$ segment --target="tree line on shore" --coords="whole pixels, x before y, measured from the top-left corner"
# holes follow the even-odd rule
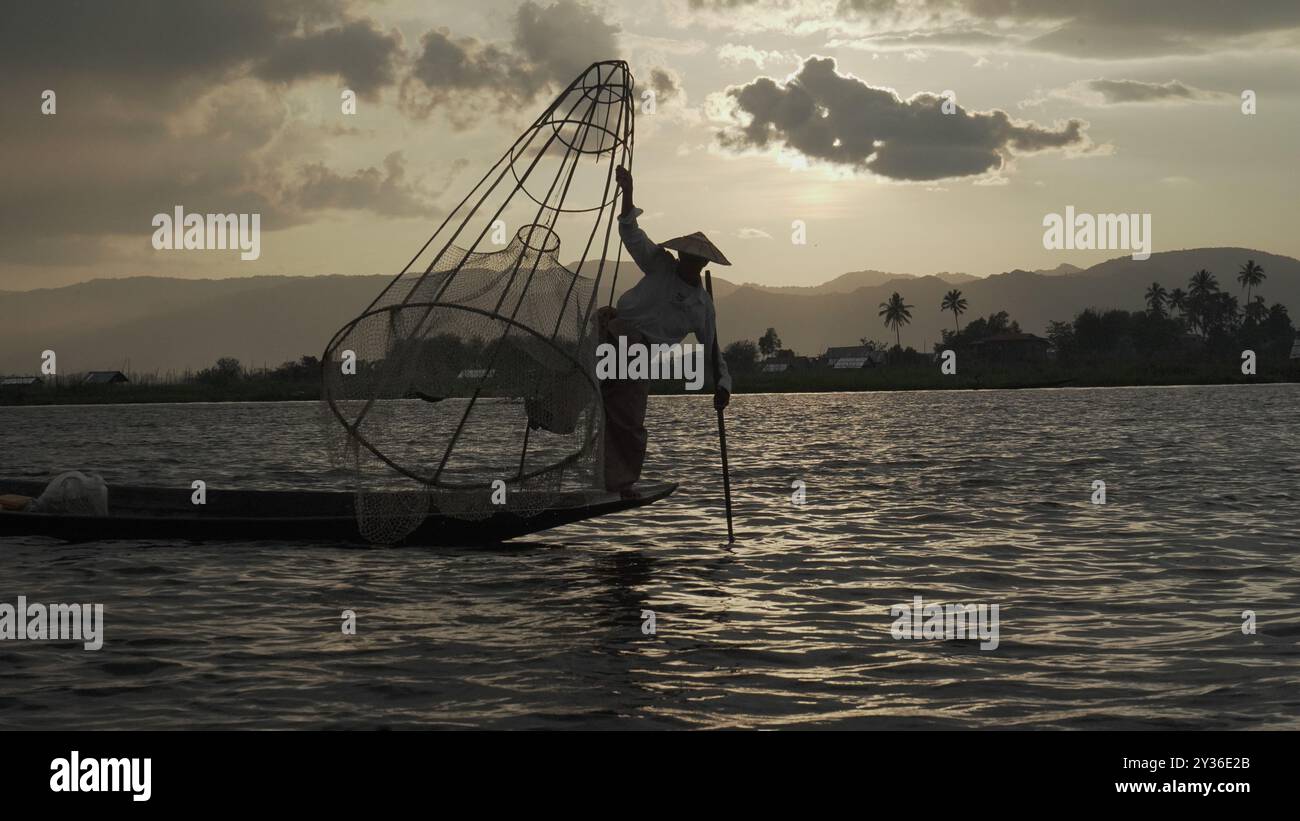
[[[1242,350],[1253,350],[1261,361],[1282,362],[1288,358],[1296,332],[1287,309],[1281,302],[1270,304],[1257,292],[1266,279],[1266,271],[1249,259],[1235,276],[1246,302],[1222,289],[1213,272],[1202,269],[1190,275],[1187,286],[1168,289],[1156,281],[1145,288],[1145,311],[1087,308],[1070,320],[1049,322],[1045,335],[1059,364],[1066,366],[1094,366],[1105,363],[1160,362],[1193,362],[1211,356],[1237,356]],[[970,350],[976,342],[1001,335],[1022,333],[1019,325],[1004,309],[961,323],[970,306],[960,289],[954,287],[945,294],[936,309],[953,315],[953,329],[944,329],[932,352],[922,352],[903,344],[902,331],[911,321],[915,307],[897,291],[879,305],[878,318],[895,336],[894,346],[865,337],[859,341],[866,349],[881,353],[888,365],[931,365],[933,352]],[[317,356],[306,355],[272,368],[249,369],[234,357],[221,357],[212,366],[165,380],[132,375],[132,383],[186,385],[217,389],[263,385],[318,385],[321,363]],[[762,361],[775,357],[784,349],[776,328],[770,328],[757,340],[736,340],[722,351],[732,373],[754,373]],[[495,348],[480,340],[464,340],[450,334],[417,343],[436,347],[440,365],[454,369],[478,367]]]
[[[1087,308],[1068,321],[1051,321],[1045,333],[1058,362],[1065,365],[1096,364],[1100,361],[1189,360],[1253,350],[1261,360],[1277,362],[1287,359],[1296,333],[1286,306],[1278,303],[1269,304],[1257,291],[1267,278],[1264,268],[1249,259],[1236,273],[1245,301],[1222,289],[1213,273],[1202,268],[1190,276],[1186,288],[1167,289],[1156,281],[1145,289],[1146,311]],[[970,306],[959,288],[946,292],[937,310],[953,315],[954,329],[942,331],[942,340],[934,345],[934,352],[969,349],[973,343],[1001,335],[1022,333],[1019,325],[1005,310],[978,317],[962,326],[961,317]],[[878,317],[895,335],[894,347],[864,337],[860,343],[874,351],[883,351],[889,364],[917,364],[930,361],[930,355],[902,345],[902,329],[911,322],[915,307],[897,291],[879,305]],[[743,339],[729,344],[723,353],[734,373],[748,373],[780,350],[780,337],[771,327],[758,342]]]

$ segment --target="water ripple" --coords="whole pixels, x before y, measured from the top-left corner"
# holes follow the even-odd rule
[[[89,653],[74,643],[6,642],[0,652],[0,714],[8,728],[427,727],[813,727],[1295,728],[1300,725],[1300,615],[1298,387],[1292,386],[739,396],[728,413],[738,544],[726,546],[713,418],[706,398],[653,397],[648,476],[681,481],[683,489],[664,504],[536,536],[506,548],[369,550],[256,543],[215,546],[114,543],[69,546],[30,537],[0,541],[4,571],[0,600],[103,601],[107,624],[105,648]],[[0,408],[0,474],[42,476],[73,467],[101,472],[109,482],[283,488],[344,486],[319,442],[313,404]],[[888,608],[920,595],[929,602],[999,605],[1001,642],[995,651],[969,639],[894,640]],[[357,613],[357,635],[339,631],[343,610]],[[1106,505],[1090,502],[1097,479],[1106,483]],[[1254,611],[1258,631],[1242,633],[1243,611]],[[655,634],[642,631],[646,610],[655,612]],[[802,481],[805,504],[793,503],[794,481]]]

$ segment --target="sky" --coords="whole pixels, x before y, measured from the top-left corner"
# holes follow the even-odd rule
[[[634,174],[643,227],[657,240],[702,229],[733,262],[728,279],[772,285],[813,285],[852,270],[988,275],[1012,269],[1095,264],[1125,251],[1044,248],[1044,217],[1065,212],[1150,214],[1153,251],[1232,245],[1300,257],[1300,232],[1295,231],[1300,95],[1300,4],[1292,0],[1075,0],[474,0],[273,0],[76,2],[7,2],[0,12],[0,291],[58,287],[97,278],[145,275],[184,277],[396,273],[473,184],[569,81],[593,60],[626,59],[654,110],[637,109]],[[171,251],[154,248],[155,215],[184,211],[260,214],[260,254],[246,261],[237,250]],[[356,94],[355,114],[342,110],[345,89]]]

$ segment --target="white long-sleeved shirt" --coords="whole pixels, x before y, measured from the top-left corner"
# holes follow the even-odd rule
[[[713,348],[716,337],[716,312],[710,296],[704,288],[689,285],[676,275],[676,260],[669,252],[650,240],[636,220],[644,211],[635,207],[630,213],[619,217],[619,230],[621,239],[633,260],[644,274],[643,278],[619,298],[616,306],[619,318],[627,321],[644,334],[650,343],[677,344],[689,333],[693,332],[704,350],[705,372],[714,385],[731,392],[732,382],[726,363],[719,352],[718,360],[720,375],[713,373]]]

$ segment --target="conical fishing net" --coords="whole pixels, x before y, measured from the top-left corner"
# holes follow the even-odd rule
[[[561,492],[602,487],[598,446],[603,413],[595,369],[594,311],[603,273],[616,271],[620,249],[615,223],[613,168],[632,162],[632,79],[625,62],[594,63],[556,99],[452,212],[406,268],[365,310],[336,333],[323,354],[323,399],[338,460],[355,478],[357,520],[363,537],[380,544],[399,541],[423,525],[432,513],[476,520],[499,514],[528,517],[553,505]],[[560,262],[565,238],[573,245],[574,263]]]

